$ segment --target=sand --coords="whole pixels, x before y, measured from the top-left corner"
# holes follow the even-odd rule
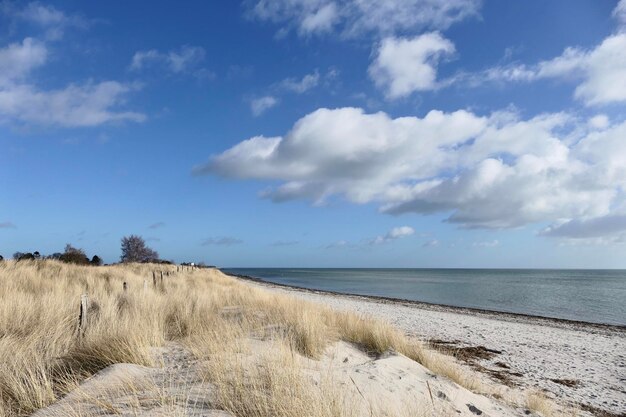
[[[345,402],[357,417],[386,416],[433,416],[453,415],[463,417],[483,416],[502,417],[539,416],[523,407],[511,407],[492,398],[475,394],[447,379],[434,374],[424,367],[400,354],[389,352],[374,359],[352,345],[342,341],[329,346],[322,358],[315,360],[297,355],[304,374],[317,381],[329,377],[339,386],[346,389]],[[111,365],[85,381],[76,389],[54,404],[33,414],[33,417],[98,416],[180,416],[233,417],[230,413],[218,409],[215,403],[215,387],[202,379],[201,363],[194,359],[181,345],[169,343],[166,347],[155,350],[155,354],[162,359],[161,365],[153,368],[129,364]],[[261,362],[275,351],[276,347],[271,340],[250,339],[246,362],[248,367],[262,366]]]
[[[227,417],[232,415],[213,408],[214,396],[214,387],[202,377],[201,364],[179,344],[171,343],[162,348],[154,348],[156,367],[148,367],[123,363],[109,366],[85,381],[77,388],[55,403],[31,415],[35,417],[143,416]]]
[[[480,370],[491,378],[495,375],[500,383],[503,379],[510,385],[522,388],[535,388],[570,404],[579,405],[597,415],[626,415],[626,327],[607,326],[484,311],[407,302],[397,302],[369,297],[343,295],[293,288],[255,281],[247,281],[265,288],[299,297],[306,300],[324,304],[336,309],[362,313],[388,321],[407,333],[423,340],[433,340],[446,351],[468,352],[467,365]],[[464,351],[463,347],[485,347],[477,352],[486,358],[475,357],[476,350],[468,349]]]

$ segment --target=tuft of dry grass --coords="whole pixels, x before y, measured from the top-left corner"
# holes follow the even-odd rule
[[[254,361],[249,361],[245,355],[229,354],[220,355],[218,360],[211,360],[207,369],[207,375],[217,388],[218,401],[224,409],[240,417],[264,417],[268,416],[285,417],[307,416],[326,417],[349,417],[356,416],[355,409],[350,406],[343,390],[329,378],[324,378],[318,383],[302,372],[301,366],[289,347],[284,343],[276,342],[274,348],[256,357]]]
[[[527,393],[526,400],[526,405],[528,409],[536,412],[545,417],[551,417],[555,415],[554,404],[543,392],[539,391],[531,391]]]

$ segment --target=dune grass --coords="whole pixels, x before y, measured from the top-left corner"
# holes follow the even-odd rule
[[[50,261],[0,262],[0,417],[27,415],[52,403],[83,379],[112,364],[125,363],[154,366],[152,349],[171,341],[178,341],[200,358],[207,360],[206,376],[217,390],[217,406],[241,417],[352,416],[351,398],[330,377],[315,381],[305,376],[294,359],[294,352],[313,359],[320,357],[331,342],[342,340],[353,343],[369,354],[376,355],[393,349],[471,390],[494,394],[497,390],[480,382],[476,375],[458,365],[452,358],[428,349],[384,322],[334,310],[248,285],[212,269],[199,269],[176,272],[176,266],[130,264],[101,267],[81,267]],[[261,365],[246,368],[243,341],[250,336],[274,340],[277,347],[273,355],[264,357]],[[78,336],[78,314],[81,293],[89,295],[88,324],[83,336]],[[151,276],[154,270],[168,274],[155,288]],[[125,281],[128,286],[127,292],[122,288]]]

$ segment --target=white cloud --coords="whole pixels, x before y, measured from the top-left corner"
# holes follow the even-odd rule
[[[616,7],[615,8],[612,13],[613,17],[617,19],[620,24],[625,25],[626,25],[626,0],[620,0]]]
[[[127,94],[137,87],[113,81],[107,81],[98,83],[88,83],[81,85],[71,85],[62,89],[44,91],[30,85],[14,85],[7,88],[0,88],[0,120],[68,127],[80,127],[93,126],[116,121],[129,121],[140,122],[146,120],[142,113],[111,110],[124,102]]]
[[[45,44],[27,37],[20,43],[14,43],[0,49],[0,122],[13,122],[72,127],[93,126],[115,121],[143,121],[145,116],[136,112],[114,110],[124,103],[128,94],[138,87],[114,81],[106,81],[95,83],[90,81],[82,84],[72,84],[56,90],[44,90],[28,82],[32,71],[46,63],[47,51]]]
[[[348,241],[344,240],[340,240],[335,242],[334,242],[326,246],[325,245],[325,249],[329,249],[341,247],[347,247],[350,245]]]
[[[329,3],[322,6],[314,12],[303,17],[299,29],[301,34],[307,34],[326,33],[332,31],[333,27],[339,19],[337,7],[335,3]]]
[[[137,70],[137,71],[142,69],[151,62],[156,61],[162,58],[165,59],[166,55],[160,53],[154,49],[153,50],[141,51],[136,52],[133,56],[130,67],[131,70]]]
[[[320,78],[319,72],[316,70],[315,72],[306,75],[300,80],[293,78],[288,78],[280,82],[279,86],[284,89],[295,93],[300,94],[304,93],[309,90],[316,87],[319,84]]]
[[[52,6],[43,4],[39,2],[30,2],[23,9],[18,9],[15,4],[5,2],[2,6],[4,13],[14,18],[31,23],[45,29],[45,37],[49,40],[58,40],[62,38],[66,29],[73,28],[85,29],[92,23],[79,15],[68,15]]]
[[[560,56],[544,61],[532,66],[518,65],[492,68],[479,75],[472,75],[468,77],[458,77],[457,81],[465,81],[469,78],[471,83],[479,83],[488,80],[495,81],[502,80],[506,81],[527,82],[543,79],[559,79],[568,78],[580,81],[574,92],[574,97],[582,101],[589,106],[613,103],[626,102],[626,33],[617,33],[606,38],[596,47],[588,50],[580,48],[567,48]]]
[[[395,99],[407,96],[416,91],[432,90],[438,88],[437,75],[437,67],[439,60],[454,53],[455,49],[454,44],[437,33],[432,32],[411,39],[390,37],[383,40],[377,50],[375,59],[369,68],[369,74],[377,86],[385,91],[387,98]]]
[[[0,49],[0,88],[14,82],[22,79],[29,75],[32,70],[43,65],[46,61],[47,57],[47,49],[43,43],[31,38],[26,38],[20,43],[14,43]]]
[[[413,235],[415,233],[414,229],[408,226],[402,226],[391,229],[388,233],[384,235],[380,235],[373,239],[368,242],[371,244],[378,244],[387,243],[395,240]]]
[[[370,33],[378,35],[392,35],[398,33],[419,33],[426,29],[445,29],[455,22],[477,15],[481,4],[481,0],[389,0],[382,2],[376,2],[361,0],[256,0],[250,2],[248,14],[252,17],[260,20],[286,24],[280,31],[283,32],[295,28],[301,36],[320,35],[338,32],[344,37],[355,37]]]
[[[622,214],[611,214],[603,216],[587,219],[574,219],[550,226],[540,232],[540,235],[551,237],[561,237],[573,239],[582,239],[597,238],[609,236],[622,235],[626,232],[626,215]]]
[[[250,107],[252,112],[254,116],[259,116],[265,112],[278,104],[278,99],[272,96],[265,96],[258,98],[252,99],[250,102]]]
[[[440,241],[436,239],[432,239],[422,244],[422,247],[428,248],[431,247],[437,247],[440,245]]]
[[[544,222],[592,218],[609,214],[623,203],[626,185],[626,122],[614,124],[602,130],[590,128],[587,121],[564,113],[544,114],[524,121],[511,112],[499,112],[486,117],[462,110],[450,113],[432,111],[422,118],[408,117],[391,118],[383,112],[368,114],[357,108],[320,109],[300,119],[283,138],[258,136],[242,142],[195,168],[194,173],[280,182],[278,186],[265,189],[261,195],[277,202],[295,199],[307,199],[319,204],[334,196],[340,196],[354,203],[378,203],[383,212],[391,214],[414,213],[448,213],[447,221],[468,228],[509,228]]]
[[[129,68],[134,71],[140,71],[153,64],[159,64],[163,65],[171,72],[177,74],[198,71],[199,64],[205,59],[206,52],[202,47],[188,46],[184,46],[176,50],[172,50],[164,53],[154,49],[150,50],[136,52],[133,57]]]
[[[397,227],[390,230],[386,236],[389,239],[395,239],[412,235],[415,233],[414,229],[408,226],[400,226],[402,227]]]
[[[172,72],[177,73],[185,71],[192,66],[203,60],[205,56],[205,50],[200,47],[183,46],[179,51],[170,51],[167,56],[168,63]]]
[[[609,117],[604,114],[598,114],[598,115],[591,117],[588,122],[589,126],[596,129],[603,129],[607,128],[610,124]]]

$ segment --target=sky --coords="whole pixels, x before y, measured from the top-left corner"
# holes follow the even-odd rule
[[[569,0],[509,2],[483,0],[270,0],[165,2],[69,1],[46,2],[0,1],[0,254],[7,258],[17,251],[61,252],[67,242],[109,262],[119,261],[121,237],[137,233],[166,260],[199,262],[226,267],[401,267],[576,268],[626,268],[626,0]]]

